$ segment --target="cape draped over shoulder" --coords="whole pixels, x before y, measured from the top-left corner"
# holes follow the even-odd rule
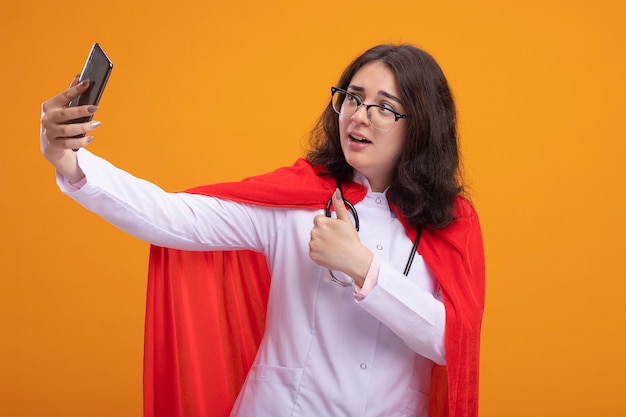
[[[170,249],[152,245],[150,249],[144,352],[144,417],[215,417],[228,416],[254,358],[264,331],[265,313],[271,279],[264,255],[250,251],[229,251],[199,252]],[[418,250],[440,285],[446,313],[445,347],[447,366],[434,366],[432,375],[429,416],[477,417],[480,331],[484,306],[485,272],[482,238],[477,215],[470,203],[462,197],[457,197],[454,203],[455,220],[447,227],[440,229],[424,228]],[[245,203],[273,207],[323,209],[337,186],[334,178],[324,174],[324,168],[300,159],[291,166],[238,182],[201,186],[186,191]],[[362,200],[368,191],[364,186],[352,182],[342,185],[343,196],[354,205]],[[417,232],[396,209],[409,237],[414,240]]]

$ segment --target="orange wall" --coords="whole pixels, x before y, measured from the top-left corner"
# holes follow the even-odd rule
[[[304,152],[306,134],[328,98],[328,87],[337,80],[340,70],[363,49],[379,42],[412,42],[432,52],[446,72],[458,101],[466,175],[482,219],[488,260],[488,302],[484,324],[481,384],[481,416],[488,417],[623,415],[626,411],[623,376],[626,372],[625,263],[624,179],[626,70],[625,41],[626,2],[621,1],[494,1],[455,2],[318,0],[309,2],[209,1],[146,2],[113,0],[98,4],[65,1],[22,0],[4,3],[0,20],[2,148],[0,162],[3,195],[0,201],[1,262],[0,321],[0,397],[2,416],[139,416],[141,411],[141,358],[147,245],[123,234],[60,194],[55,187],[52,168],[40,157],[37,143],[40,102],[64,88],[81,69],[92,41],[100,42],[116,64],[97,117],[103,122],[90,149],[122,167],[172,190],[255,174],[289,163]]]

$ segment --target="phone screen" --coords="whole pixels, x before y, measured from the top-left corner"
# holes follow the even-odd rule
[[[113,65],[111,61],[98,43],[93,45],[80,77],[80,81],[89,80],[90,84],[86,91],[70,102],[70,107],[86,105],[98,105],[103,92],[111,72]],[[91,120],[92,116],[85,117],[69,121],[68,123],[74,123],[87,122]]]

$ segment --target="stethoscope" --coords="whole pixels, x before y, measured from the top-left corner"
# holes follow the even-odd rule
[[[407,277],[413,262],[422,233],[422,229],[421,227],[417,229],[416,237],[406,265],[403,274]],[[341,183],[337,180],[337,186],[341,193],[343,202],[351,213],[354,220],[354,225],[357,232],[359,231],[359,220],[357,211],[353,205],[343,196],[343,192],[341,190]],[[343,287],[350,287],[353,283],[353,279],[349,282],[339,280],[329,268],[330,282]],[[332,195],[326,204],[325,213],[325,217],[331,217]]]

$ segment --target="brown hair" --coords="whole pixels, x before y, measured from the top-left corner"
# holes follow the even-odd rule
[[[462,190],[456,127],[456,113],[454,101],[446,79],[440,67],[428,53],[412,45],[379,45],[368,50],[352,62],[342,74],[337,87],[346,89],[356,72],[365,65],[377,61],[382,62],[394,73],[399,91],[399,98],[406,110],[408,124],[402,152],[397,164],[395,174],[388,192],[388,199],[399,208],[409,223],[416,227],[444,227],[454,220],[452,207],[454,199]],[[340,144],[338,116],[329,103],[310,134],[312,148],[306,159],[313,164],[322,164],[326,166],[329,174],[341,181],[352,180],[353,169],[345,160]]]

